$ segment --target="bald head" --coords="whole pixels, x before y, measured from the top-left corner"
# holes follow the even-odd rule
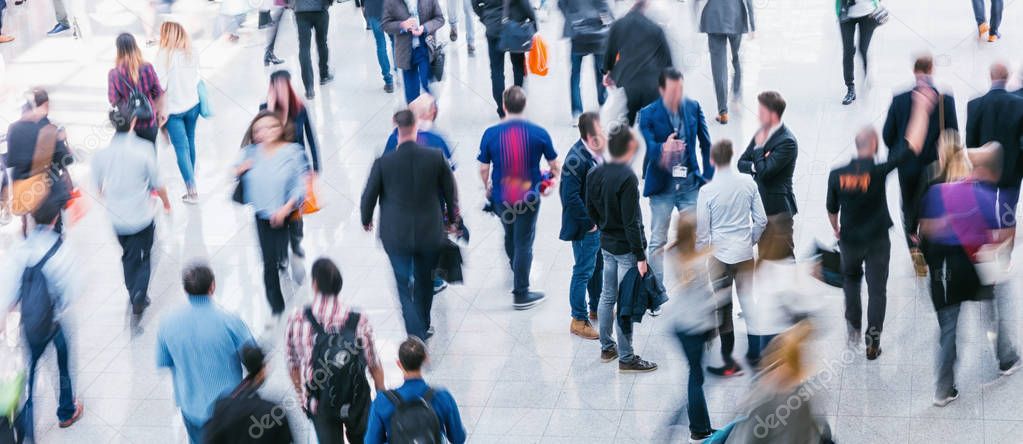
[[[413,112],[417,120],[422,121],[433,121],[436,117],[436,100],[431,94],[423,93],[409,104],[409,110]]]
[[[1009,76],[1009,71],[1006,65],[1000,62],[996,62],[990,66],[990,77],[992,81],[1007,81]]]
[[[876,131],[873,127],[868,125],[859,130],[855,138],[857,153],[858,157],[863,158],[868,158],[872,157],[877,153],[878,145],[878,136]]]

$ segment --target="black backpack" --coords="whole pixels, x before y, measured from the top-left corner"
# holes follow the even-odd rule
[[[132,109],[133,115],[139,122],[149,122],[153,117],[154,113],[151,101],[144,93],[122,76],[121,80],[128,89],[127,105]]]
[[[54,299],[51,294],[47,280],[42,270],[45,265],[57,251],[62,244],[60,237],[36,265],[26,267],[22,275],[20,289],[18,295],[21,307],[21,324],[27,341],[32,344],[42,344],[49,340],[57,330]]]
[[[304,316],[311,324],[315,333],[311,365],[313,370],[313,376],[306,384],[307,402],[314,399],[318,401],[318,411],[327,413],[330,417],[358,423],[368,413],[370,402],[370,389],[366,374],[366,364],[361,348],[358,343],[356,331],[361,315],[356,312],[349,312],[341,332],[326,332],[321,324],[314,317],[311,307],[306,306]],[[310,405],[306,405],[307,411],[312,412]]]
[[[434,394],[433,389],[428,389],[422,397],[407,401],[401,399],[400,395],[394,390],[383,392],[396,408],[390,420],[390,430],[388,437],[388,444],[442,444],[442,439],[439,419],[431,404]]]

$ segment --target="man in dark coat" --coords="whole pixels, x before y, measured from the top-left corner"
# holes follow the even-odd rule
[[[965,141],[967,147],[978,147],[992,141],[998,142],[1002,147],[1002,162],[1001,175],[997,183],[998,189],[998,220],[1004,225],[1000,228],[1015,228],[1015,212],[1023,171],[1020,164],[1020,142],[1023,135],[1023,98],[1007,92],[1005,87],[1009,74],[1007,67],[1001,63],[995,63],[990,67],[991,88],[986,94],[968,102]]]
[[[758,95],[760,128],[738,161],[738,168],[740,172],[752,175],[758,187],[767,217],[767,224],[758,246],[758,259],[779,259],[793,257],[793,218],[797,211],[792,182],[798,151],[796,138],[780,120],[787,104],[778,92],[768,91]]]
[[[409,109],[395,113],[394,120],[398,128],[398,148],[375,160],[361,200],[361,221],[367,232],[373,229],[373,212],[379,200],[381,210],[379,234],[384,248],[391,262],[397,283],[398,292],[407,333],[425,340],[429,336],[433,289],[433,272],[438,259],[438,253],[446,240],[442,208],[446,208],[449,224],[458,225],[459,213],[454,178],[447,162],[439,150],[421,146],[416,142],[417,132],[416,118]],[[437,189],[441,190],[443,204],[437,197]]]
[[[630,126],[634,124],[636,115],[640,109],[659,98],[658,79],[663,70],[673,64],[670,48],[662,28],[645,15],[647,0],[638,0],[628,14],[614,23],[611,28],[604,63],[605,76],[604,80],[605,86],[617,86],[625,89],[627,100],[627,118]]]

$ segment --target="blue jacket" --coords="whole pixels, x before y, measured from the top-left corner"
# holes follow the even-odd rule
[[[659,99],[645,107],[639,113],[639,126],[646,144],[646,154],[643,168],[645,183],[643,193],[645,197],[659,194],[667,190],[672,180],[671,172],[660,168],[662,145],[675,130],[663,101]],[[698,102],[683,97],[678,112],[682,119],[682,134],[678,134],[676,138],[685,142],[685,165],[688,169],[689,174],[694,174],[701,186],[712,179],[714,170],[710,163],[710,153],[711,143],[708,130],[702,109]],[[703,164],[707,170],[702,173],[696,158],[695,149],[698,140]]]
[[[442,433],[448,442],[455,444],[463,444],[466,440],[466,432],[461,420],[457,404],[449,392],[443,389],[434,388],[434,396],[430,404],[437,416],[440,423]],[[388,436],[390,432],[390,420],[397,407],[386,397],[381,392],[372,402],[364,440],[365,444],[383,444],[388,442]],[[429,387],[422,379],[409,379],[400,387],[395,390],[402,400],[406,400],[423,397]]]
[[[569,151],[565,158],[562,170],[562,182],[560,186],[560,196],[563,209],[562,214],[562,225],[559,238],[565,241],[581,240],[596,225],[588,215],[586,210],[584,194],[586,189],[586,180],[588,173],[598,164],[581,140],[575,143]]]
[[[632,333],[632,323],[641,322],[643,316],[647,310],[655,310],[665,303],[668,299],[666,292],[653,273],[649,271],[641,277],[637,267],[632,267],[624,276],[619,286],[617,320],[622,331],[628,333]]]

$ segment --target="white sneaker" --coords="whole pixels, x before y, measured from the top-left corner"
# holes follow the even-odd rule
[[[944,407],[959,397],[959,393],[957,389],[953,388],[951,394],[943,398],[936,398],[934,402],[934,406],[940,407]]]

